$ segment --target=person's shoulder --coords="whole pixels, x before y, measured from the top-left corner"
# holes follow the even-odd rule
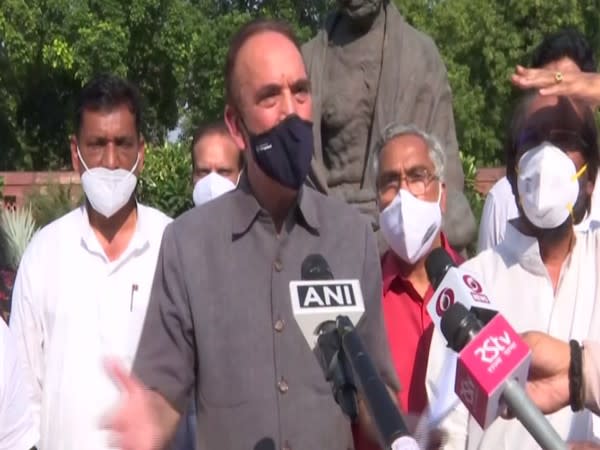
[[[82,206],[80,206],[56,219],[36,231],[30,242],[30,245],[39,245],[48,244],[59,241],[60,236],[66,233],[70,234],[81,226],[82,217],[83,215]]]
[[[23,254],[21,265],[26,265],[39,260],[41,264],[45,254],[52,256],[60,249],[64,242],[65,237],[71,239],[80,229],[83,213],[81,205],[71,211],[56,219],[36,231],[31,238]]]
[[[600,257],[600,226],[597,222],[595,223],[590,223],[589,229],[581,230],[575,230],[576,243],[576,247],[580,248],[584,251],[596,257]]]
[[[399,30],[402,30],[402,35],[403,45],[411,47],[414,54],[418,54],[421,61],[425,63],[426,66],[432,66],[441,65],[445,67],[438,47],[434,40],[430,35],[408,23],[398,10],[396,9],[396,13],[402,26],[395,27]],[[396,8],[395,6],[390,4],[391,7]]]
[[[435,53],[439,53],[436,43],[430,35],[408,23],[404,17],[396,7],[396,6],[390,3],[388,6],[397,10],[391,14],[402,24],[403,36],[410,44],[420,46],[424,49],[434,51]]]
[[[173,221],[173,219],[161,211],[156,208],[139,203],[137,205],[139,212],[140,216],[142,216],[142,220],[146,221],[156,227],[160,229],[164,229],[167,225]]]
[[[510,184],[506,176],[504,176],[497,181],[496,181],[490,190],[487,195],[493,197],[497,199],[508,199],[512,200],[514,198]]]
[[[313,56],[315,56],[315,51],[320,48],[319,44],[324,42],[325,35],[329,33],[337,17],[338,12],[334,11],[330,11],[326,16],[325,20],[319,27],[316,34],[310,39],[301,45],[301,52],[306,64],[310,65]]]
[[[463,262],[460,266],[463,269],[470,271],[474,271],[481,275],[485,272],[486,267],[489,267],[491,262],[492,263],[502,258],[499,252],[499,246],[491,247],[480,252],[476,255],[470,258]]]
[[[319,219],[322,224],[337,224],[337,226],[365,226],[368,222],[367,218],[360,213],[357,208],[347,203],[342,199],[338,197],[329,195],[325,195],[312,188],[305,188],[305,195],[310,196],[310,201],[314,203]]]
[[[173,220],[169,227],[176,231],[178,235],[181,234],[192,233],[196,234],[199,229],[203,230],[202,235],[206,235],[212,230],[221,228],[223,224],[228,223],[228,219],[230,212],[233,208],[235,196],[240,194],[237,188],[199,206],[195,206],[186,211]]]

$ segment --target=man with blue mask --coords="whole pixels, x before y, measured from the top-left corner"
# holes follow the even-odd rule
[[[159,211],[137,203],[135,196],[136,181],[144,162],[144,142],[141,132],[141,108],[138,90],[127,81],[110,75],[100,75],[87,83],[81,91],[74,119],[75,131],[71,139],[71,155],[74,169],[79,172],[85,197],[84,204],[43,228],[32,239],[19,266],[13,293],[13,307],[10,325],[17,341],[18,352],[30,389],[35,421],[41,436],[38,447],[47,450],[110,449],[107,433],[99,427],[102,416],[118,399],[119,392],[103,369],[103,360],[108,355],[119,355],[129,369],[136,351],[148,302],[163,232],[170,219]]]
[[[464,264],[465,268],[479,276],[486,289],[501,312],[518,332],[541,331],[563,341],[572,341],[575,353],[584,340],[598,341],[600,337],[600,287],[597,282],[600,269],[600,234],[598,230],[579,232],[573,228],[585,215],[589,207],[599,164],[598,134],[593,115],[588,105],[561,97],[544,97],[531,92],[521,99],[514,114],[506,157],[507,177],[517,201],[519,216],[509,222],[504,240],[494,248],[486,250]],[[460,404],[441,425],[449,435],[448,449],[532,450],[540,447],[518,421],[497,420],[483,432]],[[548,416],[551,424],[564,441],[591,441],[599,420],[583,409],[580,396],[572,396],[570,405]],[[445,375],[440,372],[450,351],[440,333],[436,330],[432,339],[427,370],[427,387],[430,397],[437,391],[435,382]]]
[[[192,142],[192,164],[193,200],[196,207],[236,188],[244,163],[243,153],[233,140],[224,122],[221,121],[202,125],[195,131]]]
[[[191,388],[197,389],[197,449],[312,449],[345,450],[354,448],[350,422],[335,401],[318,360],[304,338],[293,314],[289,288],[291,280],[301,280],[301,267],[309,254],[322,254],[335,278],[360,279],[366,310],[357,328],[379,373],[392,390],[398,385],[390,360],[381,311],[381,277],[375,238],[369,224],[350,206],[304,185],[313,153],[310,86],[297,41],[288,25],[270,20],[256,20],[244,25],[232,38],[225,66],[226,105],[225,120],[236,144],[246,152],[246,166],[237,189],[177,218],[166,230],[151,300],[132,377],[114,361],[107,367],[123,391],[121,406],[110,414],[107,423],[119,448],[142,450],[162,448],[187,404]],[[360,425],[368,426],[363,408],[357,417]]]
[[[458,265],[463,260],[450,246],[441,229],[447,194],[444,178],[446,155],[437,139],[413,125],[408,126],[392,123],[386,127],[375,147],[372,176],[375,181],[381,233],[389,248],[382,256],[383,302],[384,319],[393,363],[402,388],[397,394],[397,400],[401,409],[409,414],[417,416],[423,413],[427,405],[425,382],[427,359],[433,328],[427,307],[433,293],[425,268],[425,260],[433,249],[443,247],[453,258]],[[376,448],[365,444],[359,436],[357,449]]]

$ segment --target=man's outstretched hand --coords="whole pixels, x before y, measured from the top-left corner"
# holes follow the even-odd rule
[[[121,450],[159,450],[165,442],[161,436],[165,436],[161,429],[156,412],[153,406],[154,401],[153,397],[159,395],[146,389],[144,385],[126,370],[120,362],[111,359],[106,361],[105,365],[107,372],[121,391],[121,398],[116,408],[108,414],[103,421],[102,426],[110,431],[110,445]]]
[[[569,388],[568,373],[570,361],[570,349],[569,344],[552,337],[544,333],[532,331],[523,334],[522,337],[532,350],[532,359],[527,386],[527,392],[533,401],[543,413],[548,414],[558,411],[569,404]]]

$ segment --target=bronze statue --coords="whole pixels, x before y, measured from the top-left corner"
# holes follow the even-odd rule
[[[437,137],[447,152],[446,181],[449,197],[444,230],[451,244],[461,250],[474,238],[476,230],[474,218],[463,192],[464,177],[458,151],[452,107],[452,98],[445,67],[438,51],[431,38],[407,24],[395,6],[388,0],[338,0],[338,9],[329,15],[324,26],[313,39],[305,44],[302,49],[312,86],[315,153],[311,182],[320,190],[341,196],[348,202],[355,205],[364,213],[376,217],[374,182],[370,168],[370,158],[373,148],[385,126],[392,121],[415,125]]]

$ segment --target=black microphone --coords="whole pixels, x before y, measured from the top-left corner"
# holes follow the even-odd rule
[[[337,329],[341,338],[343,350],[349,361],[359,385],[359,389],[376,426],[384,449],[418,450],[419,447],[415,439],[411,437],[407,427],[396,405],[393,401],[387,388],[380,376],[367,352],[361,339],[351,321],[346,316],[338,316],[337,323]]]
[[[331,320],[319,324],[317,343],[319,359],[327,381],[331,383],[334,398],[345,414],[354,422],[358,416],[358,402],[356,396],[356,389],[351,369],[341,349],[341,342],[336,327],[335,321]],[[301,266],[301,277],[303,281],[314,280],[333,280],[333,275],[329,265],[321,254],[311,254],[305,258]]]
[[[425,267],[428,278],[434,290],[436,290],[439,286],[449,269],[457,266],[444,248],[439,247],[432,250],[425,261]]]
[[[517,418],[541,447],[548,450],[565,450],[566,446],[549,422],[529,398],[520,383],[524,383],[527,378],[531,353],[529,348],[502,315],[498,314],[485,326],[461,303],[455,303],[447,309],[441,321],[441,330],[449,345],[458,355],[455,389],[457,394],[475,419],[484,429],[492,423],[501,412],[503,403],[507,405]]]
[[[301,266],[301,280],[333,280],[334,278],[328,263],[321,254],[309,254],[304,260]]]
[[[259,441],[256,444],[253,449],[254,450],[276,450],[276,447],[273,439],[271,438],[264,438]]]
[[[439,327],[439,322],[443,314],[454,301],[460,301],[484,324],[488,324],[497,312],[497,307],[492,304],[480,281],[475,276],[458,267],[445,249],[440,247],[431,251],[425,261],[425,267],[428,278],[435,291],[428,307],[428,311],[435,325]]]
[[[353,384],[359,388],[379,433],[381,443],[385,449],[395,449],[418,450],[418,444],[409,434],[407,427],[385,384],[381,378],[366,350],[362,341],[350,319],[343,315],[338,315],[333,330],[330,322],[324,322],[320,328],[328,331],[319,336],[317,343],[319,348],[325,347],[322,352],[331,352],[334,347],[338,347],[337,354],[342,364],[337,365],[342,368],[344,363],[349,364],[350,369],[343,370],[346,374],[351,373],[353,377]],[[318,276],[322,279],[333,279],[333,274],[327,262],[322,255],[312,254],[305,259],[302,265],[302,277],[309,276]]]

